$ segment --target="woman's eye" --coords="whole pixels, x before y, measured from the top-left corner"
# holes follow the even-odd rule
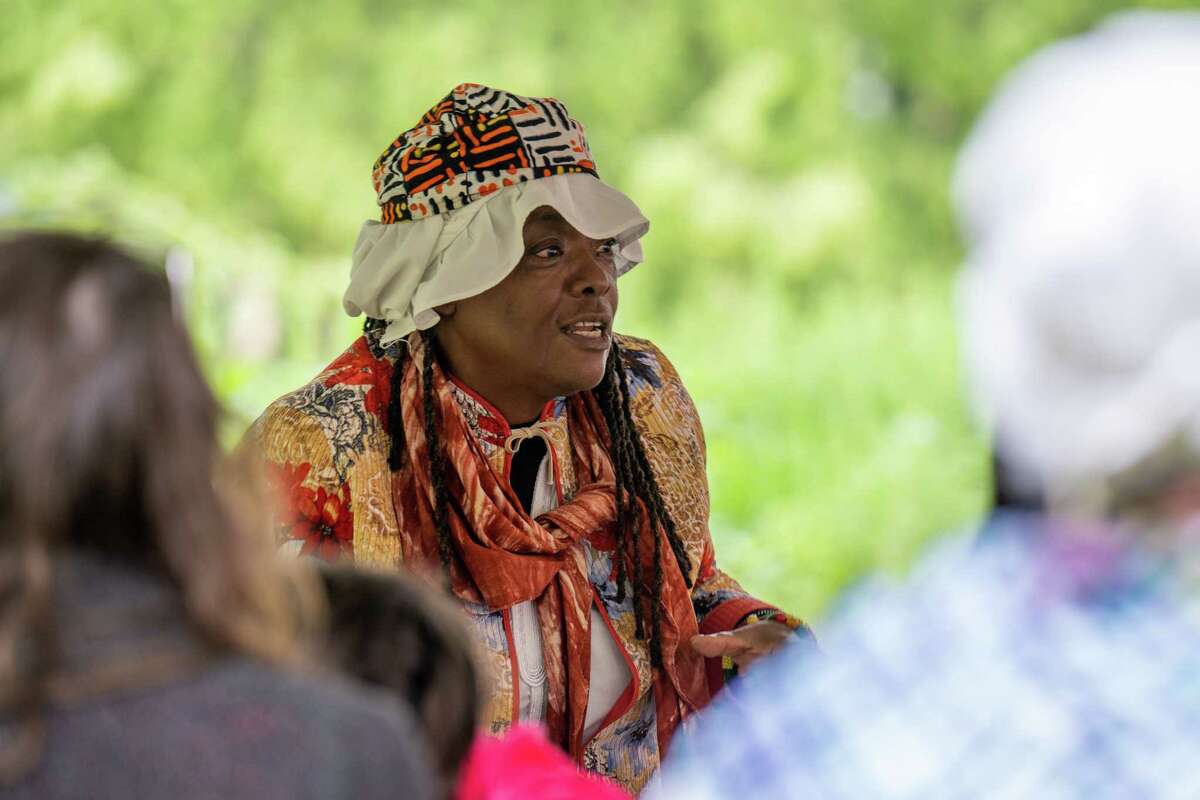
[[[618,244],[615,239],[609,239],[600,244],[600,252],[607,255],[613,255],[617,252]]]
[[[560,256],[562,252],[560,248],[556,245],[544,245],[534,250],[533,253],[537,257],[545,259],[551,259]]]

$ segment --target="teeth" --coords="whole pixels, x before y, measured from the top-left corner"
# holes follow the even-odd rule
[[[591,338],[598,338],[604,335],[604,325],[600,322],[578,322],[567,327],[567,331],[571,334]]]

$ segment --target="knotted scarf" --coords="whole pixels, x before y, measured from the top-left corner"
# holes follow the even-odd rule
[[[615,479],[603,415],[590,391],[567,398],[568,429],[576,475],[581,489],[566,503],[534,520],[527,514],[505,478],[495,473],[452,393],[450,381],[435,362],[432,377],[439,439],[447,464],[441,479],[448,502],[447,514],[451,546],[449,573],[451,591],[464,601],[486,604],[492,610],[506,609],[520,602],[533,600],[540,623],[548,684],[547,724],[551,737],[578,759],[582,756],[582,735],[587,707],[590,661],[590,610],[594,597],[581,542],[590,536],[612,534],[616,521]],[[439,538],[434,513],[436,494],[425,430],[422,366],[426,346],[419,336],[411,336],[402,387],[401,410],[407,453],[406,465],[393,474],[393,497],[406,565],[440,566]],[[662,752],[682,717],[708,701],[703,659],[692,651],[689,640],[699,629],[686,582],[664,537],[660,547],[663,573],[661,642],[663,667],[653,675],[659,745]],[[639,555],[646,575],[653,575],[653,537],[642,535]],[[634,507],[646,531],[646,508],[635,498]]]

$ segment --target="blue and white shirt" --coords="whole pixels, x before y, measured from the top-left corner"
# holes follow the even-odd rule
[[[646,796],[657,799],[884,798],[1200,798],[1200,622],[1167,560],[1131,549],[1112,531],[1067,531],[1043,518],[1016,514],[989,525],[979,537],[960,536],[937,547],[901,585],[877,578],[858,588],[821,634],[821,654],[799,644],[749,672],[676,739],[661,776]]]

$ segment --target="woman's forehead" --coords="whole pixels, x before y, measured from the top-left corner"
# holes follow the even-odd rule
[[[554,208],[548,205],[543,205],[533,210],[526,218],[524,225],[524,236],[534,236],[544,233],[569,233],[584,236]]]
[[[553,225],[569,225],[559,212],[554,207],[547,205],[542,205],[530,212],[526,219],[525,224],[528,227],[536,224]]]

